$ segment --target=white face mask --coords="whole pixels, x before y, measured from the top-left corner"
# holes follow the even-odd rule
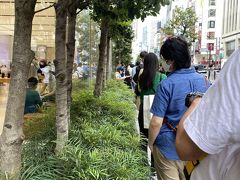
[[[172,70],[171,65],[173,64],[167,64],[166,62],[166,67],[165,71],[167,72],[171,72]]]

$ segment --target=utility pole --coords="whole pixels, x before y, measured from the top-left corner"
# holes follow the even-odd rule
[[[193,41],[193,64],[198,64],[198,63],[196,59],[195,53],[196,49],[196,43],[197,42]]]

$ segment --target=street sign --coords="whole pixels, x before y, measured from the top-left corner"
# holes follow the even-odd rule
[[[206,48],[201,48],[200,51],[203,52],[208,52],[208,49]]]

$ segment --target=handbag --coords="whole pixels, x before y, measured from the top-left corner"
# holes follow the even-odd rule
[[[149,127],[150,121],[152,117],[152,113],[150,111],[154,98],[155,95],[153,94],[149,95],[144,95],[143,98],[143,115],[144,127],[145,129],[149,129]],[[158,82],[161,82],[163,78],[162,73],[160,73],[160,81]],[[152,86],[151,90],[152,89],[155,94],[155,88],[154,90]]]
[[[154,98],[155,95],[144,95],[143,100],[143,116],[144,124],[144,128],[147,129],[149,128],[150,121],[152,117],[152,113],[150,111]]]

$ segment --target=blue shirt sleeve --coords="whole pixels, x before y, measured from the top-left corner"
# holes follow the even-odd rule
[[[169,101],[169,88],[167,82],[163,80],[158,87],[157,91],[156,92],[152,106],[150,111],[154,116],[158,116],[159,117],[164,118],[166,112],[168,107]]]

